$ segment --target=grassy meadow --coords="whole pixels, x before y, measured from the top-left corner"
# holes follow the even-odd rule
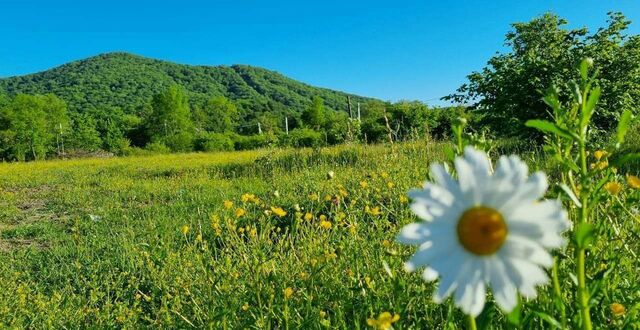
[[[401,265],[416,250],[393,242],[401,226],[417,220],[408,207],[407,191],[428,179],[428,163],[446,159],[443,145],[430,142],[417,142],[384,146],[341,146],[319,149],[266,149],[242,152],[185,154],[0,164],[0,323],[3,328],[212,328],[216,329],[257,328],[264,329],[367,328],[367,320],[387,311],[400,316],[393,328],[457,329],[465,326],[464,314],[450,304],[435,305],[432,301],[433,284],[425,283],[419,273],[406,273]],[[640,247],[638,205],[640,191],[624,188],[621,194],[601,203],[594,212],[602,234],[589,253],[587,272],[591,285],[593,323],[604,328],[638,328],[640,293]],[[559,310],[551,285],[540,288],[538,299],[523,303],[523,328],[553,328],[560,317],[545,311]],[[576,294],[573,259],[561,257],[559,289],[568,302]],[[490,303],[478,319],[480,327],[505,327],[505,316]],[[542,165],[550,174],[553,189],[554,170],[541,155],[522,155],[530,164],[532,172]],[[610,307],[614,302],[627,307],[623,317],[613,315]],[[577,312],[578,306],[566,305],[569,321]],[[554,253],[572,255],[569,250]]]

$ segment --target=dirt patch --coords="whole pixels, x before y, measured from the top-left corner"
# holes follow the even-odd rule
[[[47,247],[47,243],[33,239],[0,239],[0,252],[8,252],[14,250],[28,248],[32,247],[38,249],[43,249]]]
[[[9,232],[30,226],[32,224],[48,221],[56,221],[62,218],[51,209],[47,205],[47,197],[53,192],[53,187],[46,185],[37,187],[16,189],[11,192],[16,196],[6,207],[10,207],[14,210],[4,214],[0,219],[0,234],[5,234]],[[10,238],[0,238],[0,252],[4,252],[32,247],[39,249],[47,247],[48,243],[35,237],[12,237]],[[24,236],[20,233],[19,236]]]

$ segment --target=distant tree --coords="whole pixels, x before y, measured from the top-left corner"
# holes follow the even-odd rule
[[[72,114],[72,128],[70,136],[68,138],[67,148],[72,149],[90,152],[98,151],[102,145],[102,139],[100,138],[100,134],[97,129],[96,120],[88,114]]]
[[[183,90],[178,85],[172,85],[163,92],[154,96],[151,103],[152,112],[146,119],[146,126],[152,142],[158,142],[163,143],[173,151],[187,151],[192,149],[193,139],[193,124],[191,118],[190,110],[187,99]]]
[[[325,117],[324,110],[324,106],[323,99],[318,96],[314,96],[311,105],[307,108],[305,110],[302,115],[302,118],[305,124],[312,129],[319,130],[322,125],[323,125]]]
[[[60,139],[63,131],[67,129],[66,103],[51,94],[47,96],[19,94],[0,110],[0,126],[2,142],[2,149],[8,157],[23,161],[31,159],[36,160],[44,159],[50,151],[55,150],[56,133]]]
[[[419,101],[401,101],[387,106],[389,115],[390,127],[392,128],[395,140],[405,140],[425,135],[428,131],[430,116],[430,111],[427,105]]]
[[[510,47],[510,51],[492,57],[483,71],[471,73],[468,77],[468,82],[462,85],[455,94],[449,95],[445,99],[464,104],[471,104],[471,109],[485,114],[483,123],[502,135],[533,135],[537,133],[524,127],[524,122],[530,119],[551,117],[548,108],[541,99],[543,92],[553,84],[560,88],[564,98],[571,93],[571,87],[563,84],[577,77],[576,65],[585,57],[591,57],[600,72],[595,82],[602,86],[603,94],[594,117],[594,125],[603,130],[610,130],[616,125],[619,115],[626,108],[638,114],[640,107],[640,35],[627,36],[625,32],[630,22],[620,13],[610,13],[607,27],[600,29],[591,35],[587,29],[565,29],[567,21],[553,14],[546,14],[529,22],[513,24],[513,30],[506,35],[506,45]]]
[[[223,96],[217,96],[209,99],[206,103],[202,111],[204,114],[203,118],[204,122],[203,127],[205,131],[220,133],[231,131],[233,131],[238,117],[238,110],[235,104]]]

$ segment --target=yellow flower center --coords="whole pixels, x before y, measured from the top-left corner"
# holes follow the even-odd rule
[[[479,255],[490,255],[494,253],[501,247],[505,240],[507,235],[507,227],[501,214],[492,208],[478,206],[465,211],[459,220],[457,228],[458,239],[465,249],[474,254]]]

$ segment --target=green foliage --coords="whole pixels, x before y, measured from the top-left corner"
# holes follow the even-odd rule
[[[8,102],[4,101],[6,105],[0,109],[0,136],[1,140],[0,150],[5,158],[22,161],[31,159],[36,160],[43,159],[53,151],[60,151],[63,134],[68,128],[67,108],[65,103],[53,95],[35,96],[20,94]]]
[[[308,128],[300,128],[292,130],[286,137],[285,140],[285,145],[295,147],[315,147],[321,145],[323,141],[323,134],[312,129]]]
[[[203,130],[220,133],[231,131],[234,131],[236,123],[238,119],[238,111],[236,105],[228,99],[223,96],[217,96],[209,99],[202,110],[194,111],[194,116],[197,116],[196,125]]]
[[[277,138],[272,134],[241,135],[235,133],[232,137],[233,142],[236,150],[245,150],[256,149],[266,147],[273,144],[277,142]]]
[[[154,96],[151,103],[152,113],[147,117],[145,122],[147,130],[152,142],[161,142],[174,151],[188,151],[192,149],[193,131],[193,125],[188,102],[183,90],[178,85],[172,85],[164,92]]]
[[[599,68],[599,72],[592,82],[608,92],[599,100],[595,97],[592,102],[599,101],[600,110],[595,113],[593,121],[596,130],[613,131],[621,114],[626,110],[638,114],[640,107],[640,82],[637,73],[640,68],[640,35],[628,36],[625,32],[630,22],[621,13],[610,13],[607,27],[602,28],[591,34],[585,29],[565,29],[567,21],[553,14],[546,14],[529,22],[513,24],[513,30],[506,35],[506,44],[511,47],[510,51],[493,57],[482,71],[469,74],[467,83],[461,86],[456,94],[449,95],[446,99],[461,103],[474,102],[473,108],[485,114],[483,124],[489,125],[494,132],[507,136],[520,135],[531,136],[533,131],[524,128],[523,123],[531,119],[552,120],[545,102],[541,99],[543,93],[551,84],[559,87],[558,100],[567,100],[576,88],[567,82],[585,74],[586,66],[577,71],[573,68],[585,57],[590,57]]]
[[[68,138],[67,149],[72,149],[93,152],[99,150],[102,145],[102,140],[96,126],[96,120],[88,114],[74,114],[72,117],[72,128]]]
[[[209,152],[216,151],[229,151],[234,150],[234,142],[231,137],[227,134],[218,133],[210,132],[206,132],[197,134],[195,141],[195,146],[196,150],[201,151]]]
[[[312,103],[302,114],[302,119],[305,124],[309,127],[317,130],[324,124],[325,118],[324,101],[318,96],[314,96]]]

